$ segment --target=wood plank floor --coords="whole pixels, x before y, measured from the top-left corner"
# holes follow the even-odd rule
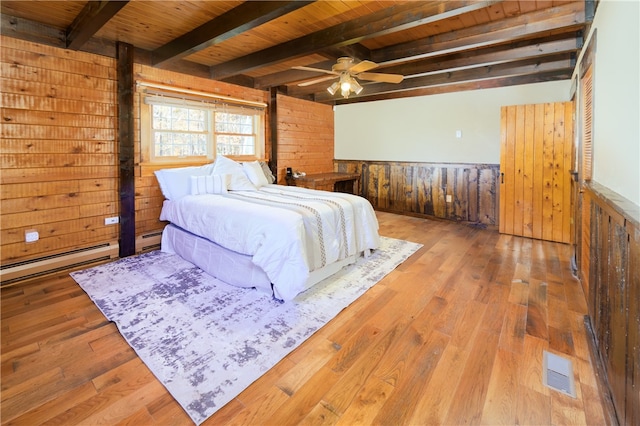
[[[533,425],[601,425],[607,422],[590,355],[584,320],[587,309],[581,286],[570,274],[569,246],[503,235],[477,227],[378,212],[382,235],[423,243],[419,251],[203,424],[208,425],[234,424],[401,425],[526,424]],[[67,274],[14,285],[2,290],[1,335],[1,424],[82,424],[180,425],[192,423],[184,412],[130,348],[118,332]],[[543,349],[573,360],[577,396],[576,400],[542,385]]]

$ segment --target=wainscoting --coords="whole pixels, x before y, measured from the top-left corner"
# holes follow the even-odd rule
[[[594,336],[597,352],[604,371],[619,425],[640,425],[640,228],[638,224],[638,208],[615,193],[593,182],[583,192],[582,239],[578,245],[581,279],[586,290],[590,321]]]
[[[360,173],[360,194],[369,200],[375,209],[404,214],[422,215],[451,220],[494,226],[498,224],[499,189],[499,164],[468,164],[393,162],[346,160],[334,160],[334,170],[339,172]]]

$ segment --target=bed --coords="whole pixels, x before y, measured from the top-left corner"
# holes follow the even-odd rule
[[[162,234],[161,251],[177,254],[217,278],[234,286],[255,288],[284,301],[292,300],[296,295],[379,247],[378,223],[372,206],[366,199],[353,195],[271,184],[273,178],[263,164],[257,162],[239,163],[219,155],[213,164],[196,168],[168,169],[156,173],[165,197],[160,219],[169,222]]]

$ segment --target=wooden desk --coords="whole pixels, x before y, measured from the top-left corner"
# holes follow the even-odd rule
[[[296,178],[287,178],[287,185],[293,185],[312,189],[359,194],[359,187],[360,173],[335,173],[325,173],[308,175]]]

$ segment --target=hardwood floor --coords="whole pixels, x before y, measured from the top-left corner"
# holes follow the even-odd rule
[[[505,235],[476,227],[378,212],[382,235],[423,243],[419,251],[203,424],[208,425],[232,424],[415,425],[460,424],[599,425],[607,423],[591,360],[584,323],[587,308],[580,283],[570,275],[569,246]],[[113,324],[109,323],[69,275],[63,274],[2,289],[1,336],[2,367],[1,424],[97,424],[168,425],[191,424],[189,418],[124,341]],[[542,385],[543,349],[572,359],[576,381],[576,400]]]

